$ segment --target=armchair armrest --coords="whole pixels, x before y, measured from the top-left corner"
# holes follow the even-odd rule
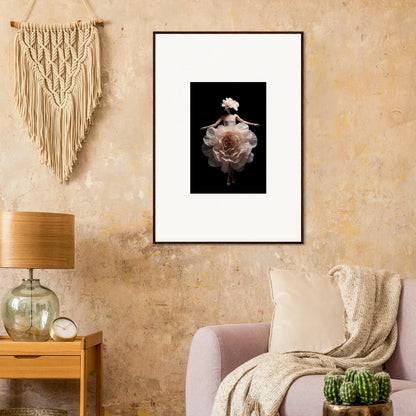
[[[186,416],[210,416],[216,393],[223,378],[229,373],[240,365],[254,357],[268,351],[268,341],[270,329],[270,323],[252,323],[248,324],[234,324],[203,327],[195,333],[191,346],[188,362],[186,380]]]

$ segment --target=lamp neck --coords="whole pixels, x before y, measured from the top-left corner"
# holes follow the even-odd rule
[[[22,279],[22,284],[20,285],[30,290],[34,290],[36,288],[41,286],[40,281],[39,279]]]
[[[33,276],[33,268],[29,268],[29,278],[23,279],[23,284],[25,284],[25,287],[28,283],[30,284],[30,288],[33,289],[35,287],[41,286],[40,285],[40,280],[38,279],[34,279]]]
[[[28,269],[29,273],[29,279],[25,279],[23,280],[27,280],[32,281],[36,279],[33,279],[33,268],[30,268]]]

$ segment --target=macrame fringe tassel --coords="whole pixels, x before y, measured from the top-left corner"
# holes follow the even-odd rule
[[[70,92],[65,103],[62,107],[57,106],[53,98],[44,86],[45,80],[37,73],[36,64],[31,61],[28,56],[29,52],[16,36],[15,45],[15,94],[18,111],[26,123],[31,140],[39,149],[41,162],[46,165],[53,174],[62,182],[68,180],[77,157],[77,153],[81,148],[92,122],[92,114],[98,104],[101,94],[100,53],[99,38],[97,32],[87,48],[85,61],[81,65],[73,88]]]

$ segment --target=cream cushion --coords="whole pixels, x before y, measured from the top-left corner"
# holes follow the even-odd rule
[[[270,269],[269,273],[272,297],[275,307],[271,327],[269,342],[269,351],[282,353],[300,351],[327,353],[344,342],[346,338],[346,327],[344,321],[344,307],[337,282],[331,276],[323,274],[302,272],[274,269]]]

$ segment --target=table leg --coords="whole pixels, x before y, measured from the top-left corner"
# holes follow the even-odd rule
[[[96,416],[103,416],[102,397],[103,382],[102,361],[102,343],[95,346],[96,351],[95,352],[95,359],[96,381]]]
[[[86,355],[84,351],[82,351],[81,358],[81,365],[80,386],[80,416],[86,416],[87,404],[87,379],[88,375],[87,370]]]

